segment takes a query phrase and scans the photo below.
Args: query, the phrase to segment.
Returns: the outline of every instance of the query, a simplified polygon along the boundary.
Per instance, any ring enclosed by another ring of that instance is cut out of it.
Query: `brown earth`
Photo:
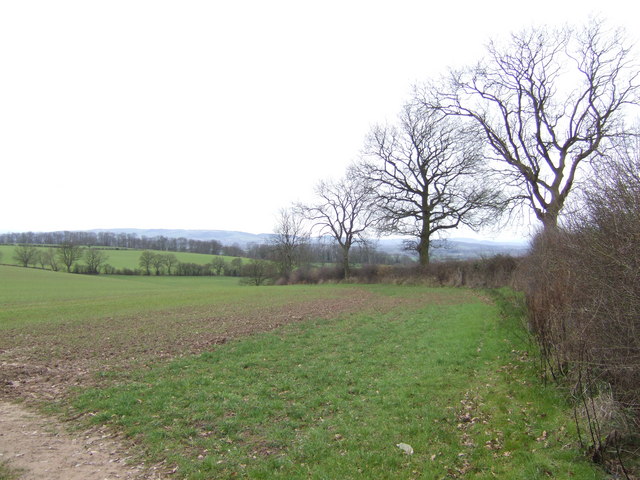
[[[158,479],[162,478],[152,469],[139,464],[129,464],[126,450],[107,433],[99,430],[85,432],[80,435],[68,435],[61,424],[18,405],[0,401],[0,460],[22,474],[20,478],[26,480],[103,480],[123,479],[127,480]]]

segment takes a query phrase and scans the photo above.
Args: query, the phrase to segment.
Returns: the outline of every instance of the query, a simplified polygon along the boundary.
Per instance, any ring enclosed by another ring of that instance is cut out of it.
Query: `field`
[[[127,268],[132,269],[139,268],[139,260],[142,250],[116,249],[103,249],[107,256],[106,263],[117,269]],[[219,256],[185,252],[161,252],[167,254],[169,253],[174,254],[179,261],[185,263],[193,263],[203,265],[211,262],[215,258],[221,258],[228,262],[235,257]],[[14,245],[0,245],[0,264],[13,265],[18,265],[18,262],[13,258],[15,247]],[[36,247],[41,250],[45,250],[45,247]],[[78,263],[84,264],[82,258]],[[61,269],[66,268],[61,264]]]
[[[505,314],[504,292],[495,298],[471,290],[382,285],[332,285],[272,287],[241,287],[233,280],[222,278],[81,276],[13,267],[0,267],[0,396],[47,404],[50,412],[73,419],[70,423],[86,428],[90,424],[120,433],[147,464],[159,465],[168,478],[208,479],[213,478],[411,478],[600,479],[605,475],[584,460],[574,443],[572,418],[565,402],[552,387],[544,387],[536,376],[535,364],[517,314]],[[411,445],[411,456],[396,445]]]

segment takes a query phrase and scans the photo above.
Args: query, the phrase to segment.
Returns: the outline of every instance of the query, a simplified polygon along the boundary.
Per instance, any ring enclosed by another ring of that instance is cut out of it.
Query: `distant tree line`
[[[98,274],[105,265],[108,257],[105,251],[94,247],[84,248],[78,245],[67,243],[55,247],[39,248],[33,245],[25,244],[21,244],[16,247],[13,254],[13,259],[20,265],[24,267],[35,267],[40,266],[43,270],[48,268],[54,271],[62,270],[62,266],[69,273],[81,273]],[[82,259],[85,261],[86,265],[78,265],[77,262]]]
[[[0,244],[54,245],[72,244],[93,247],[100,247],[130,249],[151,250],[198,253],[215,255],[244,256],[244,250],[238,245],[226,246],[216,240],[198,240],[183,238],[170,238],[163,236],[148,237],[143,235],[139,236],[134,233],[93,232],[73,231],[56,231],[54,232],[28,232],[0,234]]]
[[[138,264],[117,269],[108,263],[110,249],[128,248],[117,245],[101,245],[102,235],[84,232],[14,233],[0,235],[0,243],[9,244],[13,241],[29,240],[33,243],[17,243],[12,258],[18,265],[72,273],[93,274],[207,276],[252,277],[251,283],[260,284],[270,281],[287,280],[293,271],[300,268],[308,270],[313,267],[330,267],[341,262],[344,257],[344,248],[324,238],[311,240],[305,232],[288,231],[288,223],[294,218],[285,212],[278,233],[268,243],[252,243],[243,248],[237,245],[204,248],[205,244],[218,243],[184,239],[192,249],[183,251],[206,254],[212,249],[218,251],[209,263],[180,262],[176,255],[167,250],[143,249]],[[360,242],[353,248],[350,259],[355,264],[364,265],[381,264],[392,265],[413,263],[413,258],[403,254],[391,254],[377,250],[373,242]],[[151,238],[142,237],[135,243],[136,238],[131,238],[128,245],[172,246],[173,242],[164,241],[181,239]],[[60,244],[46,243],[60,238],[68,240]],[[227,261],[222,255],[235,257]],[[242,263],[241,257],[251,261]],[[85,240],[84,244],[74,243]]]
[[[0,234],[0,244],[53,246],[54,245],[78,245],[78,246],[162,251],[173,252],[185,252],[262,259],[273,259],[273,251],[274,246],[272,242],[260,243],[250,243],[243,248],[239,244],[225,245],[216,240],[198,240],[183,238],[170,238],[162,236],[150,237],[134,234],[106,232],[58,231],[54,232],[28,232],[6,233]],[[324,264],[337,262],[342,253],[340,248],[324,241],[315,241],[309,240],[306,250],[305,258],[311,262]],[[404,255],[390,254],[376,250],[374,245],[370,245],[355,252],[353,261],[357,263],[379,263],[386,264],[405,263],[411,260]]]

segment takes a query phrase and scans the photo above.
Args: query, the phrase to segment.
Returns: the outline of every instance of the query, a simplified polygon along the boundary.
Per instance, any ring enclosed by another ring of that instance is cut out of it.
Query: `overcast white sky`
[[[323,178],[339,176],[358,155],[371,124],[394,119],[413,83],[444,73],[447,67],[471,63],[481,55],[486,41],[533,24],[582,23],[589,15],[599,14],[613,25],[626,25],[632,38],[636,35],[640,6],[628,0],[504,1],[302,1],[255,0],[239,1],[55,1],[3,0],[0,6],[0,231],[37,231],[103,228],[172,228],[240,230],[255,233],[271,232],[278,209],[296,201],[309,199],[314,185]]]

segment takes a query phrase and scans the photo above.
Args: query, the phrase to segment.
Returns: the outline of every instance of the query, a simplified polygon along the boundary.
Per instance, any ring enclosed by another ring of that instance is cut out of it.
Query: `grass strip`
[[[166,462],[177,478],[200,479],[220,478],[319,479],[348,478],[405,479],[419,478],[598,479],[605,475],[584,459],[573,443],[570,410],[556,391],[539,384],[515,311],[505,317],[494,303],[478,297],[464,302],[398,309],[382,314],[353,314],[336,319],[302,323],[230,343],[207,353],[112,377],[112,386],[80,392],[73,403],[76,410],[89,413],[93,423],[112,425],[138,445],[150,462]],[[379,294],[406,294],[410,289],[375,286]],[[414,454],[408,455],[397,444],[410,444]]]

